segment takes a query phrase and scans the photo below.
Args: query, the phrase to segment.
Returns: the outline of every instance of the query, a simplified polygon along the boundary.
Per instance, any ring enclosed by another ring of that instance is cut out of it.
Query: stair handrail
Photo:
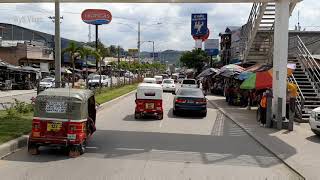
[[[266,8],[267,4],[268,3],[253,3],[253,4],[248,20],[244,30],[245,40],[243,52],[243,60],[246,61],[250,49],[254,39],[257,33],[258,27],[259,29],[260,22],[258,23],[257,20],[260,19],[259,21],[260,21]]]
[[[297,35],[298,42],[298,46],[297,47],[299,52],[297,52],[298,57],[304,59],[300,59],[301,62],[309,76],[312,80],[318,90],[320,89],[320,67],[318,63],[315,60],[312,55],[307,48],[299,36]]]

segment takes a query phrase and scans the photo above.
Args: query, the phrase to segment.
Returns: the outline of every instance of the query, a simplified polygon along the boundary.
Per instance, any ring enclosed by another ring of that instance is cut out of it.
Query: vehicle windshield
[[[100,79],[100,76],[95,76],[91,79],[98,80]],[[103,79],[102,75],[101,78],[102,79]]]
[[[183,80],[183,84],[196,84],[196,81],[194,80]]]
[[[41,82],[53,82],[55,80],[51,78],[44,78],[46,79],[42,79]]]
[[[200,97],[204,96],[203,92],[201,91],[203,90],[190,88],[188,89],[179,89],[177,93],[177,95],[186,96],[193,96]]]
[[[175,82],[172,80],[164,80],[163,83],[166,84],[173,84]]]

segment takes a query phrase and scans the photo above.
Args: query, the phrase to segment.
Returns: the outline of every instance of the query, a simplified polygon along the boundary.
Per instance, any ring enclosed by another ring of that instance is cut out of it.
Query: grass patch
[[[102,91],[96,94],[96,101],[100,104],[107,102],[125,94],[126,94],[136,89],[138,85],[138,83],[135,84],[122,86],[123,87],[111,88],[103,89]]]
[[[8,115],[6,111],[0,111],[0,144],[8,141],[21,136],[30,132],[31,130],[33,113],[31,112],[22,114],[18,114],[18,112],[15,116],[9,115]]]

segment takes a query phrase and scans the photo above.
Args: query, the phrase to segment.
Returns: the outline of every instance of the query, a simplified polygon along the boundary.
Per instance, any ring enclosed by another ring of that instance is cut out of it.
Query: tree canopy
[[[180,59],[180,62],[182,66],[185,66],[189,68],[193,68],[197,69],[198,72],[201,71],[201,70],[204,65],[204,64],[209,62],[209,58],[205,51],[201,50],[198,50],[194,49],[194,50],[183,53]]]

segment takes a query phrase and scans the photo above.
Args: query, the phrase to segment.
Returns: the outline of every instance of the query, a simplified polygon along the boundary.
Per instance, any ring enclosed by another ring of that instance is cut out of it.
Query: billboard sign
[[[158,58],[159,57],[159,53],[154,53],[150,53],[150,57],[152,58],[155,57],[153,58]],[[154,56],[152,55],[154,54]]]
[[[195,36],[199,36],[207,34],[208,29],[207,26],[207,14],[203,13],[201,14],[192,14],[191,17],[191,35]]]
[[[211,56],[215,56],[219,54],[219,39],[207,39],[209,40],[205,41],[204,47],[207,54]]]
[[[219,50],[217,49],[205,49],[205,52],[210,56],[215,56],[219,55]]]
[[[105,24],[109,24],[110,23],[112,19],[112,15],[111,14],[108,10],[100,9],[87,9],[83,11],[81,15],[83,21],[88,24],[99,25]]]

